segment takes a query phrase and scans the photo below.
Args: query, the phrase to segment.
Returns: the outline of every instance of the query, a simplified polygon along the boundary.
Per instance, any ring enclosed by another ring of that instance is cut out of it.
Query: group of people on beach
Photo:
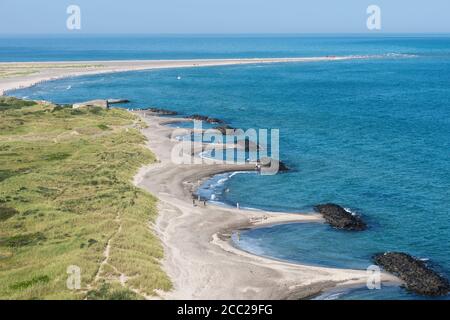
[[[202,197],[198,196],[197,200],[194,196],[192,200],[193,201],[193,205],[195,208],[196,204],[196,200],[197,201],[201,203],[202,202],[204,207],[206,207],[206,203],[207,201],[206,199],[202,199],[200,198]]]

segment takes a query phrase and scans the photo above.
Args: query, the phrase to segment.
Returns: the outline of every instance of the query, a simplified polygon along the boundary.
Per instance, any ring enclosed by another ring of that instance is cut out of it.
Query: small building
[[[105,109],[109,109],[109,104],[108,100],[98,99],[96,100],[92,100],[90,101],[73,104],[72,108],[75,109],[86,107],[100,107]]]

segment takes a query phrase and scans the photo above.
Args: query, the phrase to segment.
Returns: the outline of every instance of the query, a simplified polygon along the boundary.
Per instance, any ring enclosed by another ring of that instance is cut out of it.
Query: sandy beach
[[[313,213],[302,213],[294,214],[259,211],[241,210],[208,204],[192,205],[192,193],[202,180],[215,174],[219,173],[254,169],[254,165],[207,164],[199,165],[179,165],[173,164],[170,157],[171,151],[176,142],[170,139],[173,128],[163,125],[167,120],[154,115],[150,116],[142,112],[137,112],[148,125],[142,132],[148,139],[148,146],[156,155],[160,163],[141,169],[135,179],[135,184],[152,193],[159,198],[159,217],[154,228],[162,240],[165,250],[164,268],[174,282],[174,290],[170,292],[158,292],[162,299],[300,299],[310,297],[337,286],[347,287],[364,285],[367,281],[367,270],[352,270],[316,267],[284,262],[257,256],[238,249],[232,245],[230,237],[232,232],[241,228],[248,228],[271,224],[295,222],[323,223],[321,216]],[[399,283],[398,279],[388,274],[382,274],[382,281]]]
[[[202,180],[213,175],[225,172],[254,170],[254,164],[243,165],[225,164],[181,165],[171,162],[171,150],[177,142],[170,138],[173,128],[163,125],[168,119],[140,112],[136,112],[149,126],[141,131],[148,139],[147,147],[157,156],[159,163],[141,169],[135,177],[135,184],[153,194],[159,199],[159,216],[155,225],[151,226],[159,236],[163,244],[165,252],[163,267],[172,280],[174,288],[171,292],[156,292],[161,299],[296,299],[307,298],[338,286],[364,286],[368,276],[366,270],[357,270],[326,268],[295,264],[257,256],[238,249],[233,246],[230,239],[232,232],[241,228],[257,227],[264,225],[294,222],[305,223],[322,223],[322,217],[312,213],[302,213],[294,214],[258,211],[250,211],[202,204],[192,206],[192,193]],[[0,78],[0,94],[15,88],[30,86],[40,82],[67,77],[102,73],[165,68],[199,67],[244,64],[302,62],[341,60],[359,57],[320,57],[315,58],[263,59],[190,60],[174,61],[139,61],[16,63],[0,63],[0,71],[9,70],[10,74]],[[400,283],[397,278],[388,274],[382,274],[382,281]]]
[[[134,60],[112,61],[83,61],[51,62],[12,62],[0,63],[0,95],[3,95],[6,91],[31,86],[44,81],[54,80],[62,78],[107,73],[111,73],[168,68],[182,68],[197,67],[220,66],[246,64],[309,62],[329,61],[333,61],[355,59],[363,59],[363,56],[344,56],[340,57],[318,57],[296,58],[232,59],[212,59],[190,60]]]

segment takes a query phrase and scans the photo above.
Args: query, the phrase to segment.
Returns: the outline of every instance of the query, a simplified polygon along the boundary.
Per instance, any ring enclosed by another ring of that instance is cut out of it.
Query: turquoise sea
[[[126,98],[132,101],[127,107],[155,107],[172,109],[186,115],[198,113],[220,118],[232,126],[242,128],[275,128],[280,130],[280,158],[293,170],[274,176],[242,174],[219,176],[207,183],[203,191],[215,201],[244,207],[277,211],[311,211],[314,204],[334,202],[362,215],[370,226],[369,230],[359,233],[340,232],[321,224],[291,224],[267,227],[242,232],[235,244],[247,251],[289,261],[336,267],[365,268],[371,264],[371,256],[380,251],[401,250],[427,260],[439,271],[450,277],[450,37],[443,35],[376,36],[282,35],[260,36],[136,36],[72,38],[54,37],[45,39],[34,37],[0,38],[0,61],[25,60],[41,61],[64,60],[221,58],[242,57],[276,57],[344,55],[365,55],[366,59],[324,62],[216,67],[143,71],[72,78],[49,82],[9,93],[21,97],[50,100],[59,103],[70,103],[99,98]],[[400,288],[394,287],[372,291],[361,289],[332,294],[323,298],[346,299],[419,299]]]

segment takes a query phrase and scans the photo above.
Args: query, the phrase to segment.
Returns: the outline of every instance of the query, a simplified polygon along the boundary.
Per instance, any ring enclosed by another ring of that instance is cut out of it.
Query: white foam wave
[[[329,59],[336,60],[346,60],[367,59],[373,59],[394,58],[415,58],[419,55],[400,53],[391,52],[389,53],[382,54],[368,55],[358,55],[338,56],[334,56],[328,57]]]
[[[415,58],[419,56],[417,55],[411,54],[397,53],[389,53],[385,54],[386,57],[403,58]]]
[[[211,152],[208,150],[206,151],[204,151],[198,154],[199,157],[203,159],[214,159],[210,156],[207,155]]]
[[[329,291],[331,292],[326,292],[312,299],[313,300],[337,300],[348,292],[349,291]]]
[[[217,182],[217,185],[222,185],[228,180],[230,179],[228,178],[221,178],[223,179],[219,179]]]
[[[211,202],[218,203],[228,206],[227,204],[218,200],[220,196],[230,191],[227,189],[225,187],[226,182],[230,180],[233,177],[238,174],[243,174],[254,173],[251,171],[237,171],[235,172],[218,174],[205,181],[199,189],[198,192],[207,192],[207,195],[205,195]],[[253,208],[248,208],[251,209]]]
[[[349,208],[344,208],[345,211],[349,213],[353,216],[357,215],[357,213],[353,211]]]
[[[337,300],[346,293],[342,292],[340,292],[338,293],[331,294],[323,298],[323,300]]]
[[[235,171],[237,172],[233,172],[224,174],[217,175],[211,178],[209,181],[213,180],[219,176],[223,176],[214,183],[211,183],[210,185],[211,187],[218,186],[222,186],[229,180],[233,177],[238,174],[246,174],[253,173],[250,171]]]

